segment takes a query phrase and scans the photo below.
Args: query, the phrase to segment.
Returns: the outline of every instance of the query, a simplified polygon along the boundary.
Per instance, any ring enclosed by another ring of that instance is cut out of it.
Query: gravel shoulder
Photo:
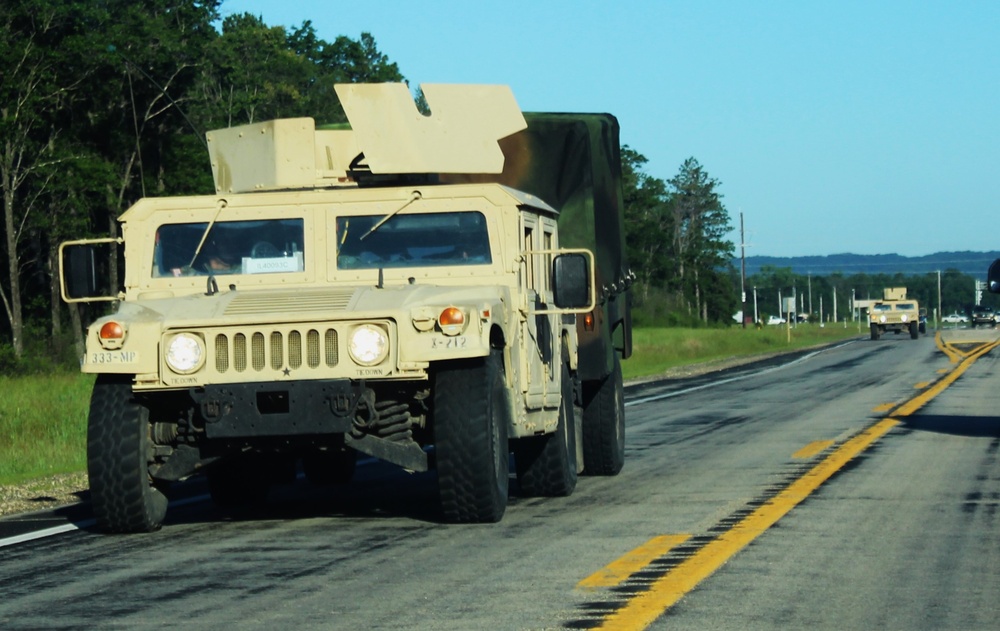
[[[82,472],[45,477],[16,485],[0,485],[0,517],[16,514],[40,511],[82,502],[89,493],[87,474]]]

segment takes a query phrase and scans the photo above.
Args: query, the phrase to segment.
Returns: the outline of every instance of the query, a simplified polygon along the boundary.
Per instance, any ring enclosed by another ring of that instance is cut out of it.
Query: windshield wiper
[[[192,268],[202,249],[223,208],[227,207],[227,203],[225,199],[219,199],[217,205],[217,210],[203,233],[188,267]]]
[[[363,235],[358,240],[362,241],[377,230],[380,227],[400,212],[411,204],[421,199],[422,195],[419,191],[413,191],[409,199],[400,207],[386,215],[375,224]]]

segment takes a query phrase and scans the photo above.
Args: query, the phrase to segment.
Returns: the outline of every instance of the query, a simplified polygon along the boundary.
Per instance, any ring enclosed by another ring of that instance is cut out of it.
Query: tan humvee
[[[887,331],[893,331],[898,334],[904,332],[909,332],[911,339],[917,339],[920,333],[926,333],[925,326],[920,320],[920,310],[918,301],[906,298],[906,288],[885,288],[883,292],[883,300],[876,302],[869,307],[870,334],[872,340],[877,340]]]
[[[352,476],[358,451],[417,472],[437,468],[442,512],[449,521],[488,522],[500,520],[507,504],[509,451],[513,450],[520,489],[531,496],[571,494],[579,472],[616,474],[624,454],[620,367],[602,354],[593,377],[581,378],[577,315],[599,330],[617,294],[596,285],[593,251],[566,247],[560,237],[559,212],[540,198],[481,175],[502,172],[506,158],[496,141],[526,128],[525,120],[506,86],[421,86],[436,117],[421,116],[404,84],[336,86],[352,130],[317,130],[310,118],[271,121],[207,133],[217,193],[204,196],[142,199],[120,217],[122,238],[64,243],[63,292],[66,301],[102,299],[95,282],[100,265],[94,251],[101,242],[123,243],[126,264],[123,289],[105,299],[117,300],[117,310],[89,326],[83,371],[97,374],[89,418],[88,463],[95,514],[102,529],[124,532],[154,530],[165,518],[165,486],[204,470],[215,502],[232,506],[261,499],[271,483],[293,479],[299,465],[311,483],[345,482]],[[472,183],[443,184],[447,174],[479,174]],[[619,295],[628,284],[615,281]]]

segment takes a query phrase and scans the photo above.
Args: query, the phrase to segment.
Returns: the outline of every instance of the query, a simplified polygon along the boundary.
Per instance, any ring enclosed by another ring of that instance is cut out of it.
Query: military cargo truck
[[[121,236],[65,243],[60,257],[65,301],[114,300],[114,312],[89,325],[82,371],[97,374],[88,418],[88,470],[95,516],[101,529],[114,532],[155,531],[164,520],[170,484],[204,472],[214,502],[227,507],[263,500],[270,485],[295,480],[300,471],[310,483],[329,484],[349,481],[360,452],[414,471],[436,470],[443,518],[456,522],[496,522],[507,507],[511,452],[520,493],[534,497],[572,494],[579,474],[615,475],[624,463],[624,416],[620,361],[631,354],[628,286],[632,278],[624,257],[617,121],[605,114],[524,116],[506,86],[423,85],[432,116],[421,115],[404,84],[336,85],[351,129],[316,129],[312,118],[283,119],[207,133],[216,192],[212,195],[142,199],[120,216]],[[102,245],[121,245],[126,263],[123,287],[101,291]]]
[[[883,292],[883,299],[875,302],[869,307],[870,332],[872,340],[879,340],[882,334],[888,331],[893,331],[897,334],[908,331],[912,339],[917,339],[921,332],[920,327],[919,305],[916,300],[906,299],[906,288],[898,287],[896,288],[885,288]]]

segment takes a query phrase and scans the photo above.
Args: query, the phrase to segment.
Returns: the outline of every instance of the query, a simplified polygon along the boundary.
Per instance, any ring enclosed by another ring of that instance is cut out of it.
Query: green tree
[[[51,183],[54,165],[65,159],[58,149],[66,130],[61,122],[76,93],[88,78],[86,73],[73,74],[67,70],[74,67],[74,43],[86,30],[81,15],[65,3],[54,0],[22,0],[0,4],[0,65],[4,70],[0,77],[0,191],[2,195],[6,288],[0,285],[0,293],[11,332],[11,346],[17,359],[24,353],[24,316],[22,280],[27,267],[38,266],[38,231],[45,228],[39,217],[43,194]],[[34,248],[25,247],[32,241]]]
[[[717,320],[719,312],[735,305],[735,299],[725,300],[725,304],[710,304],[706,287],[720,285],[719,271],[724,271],[733,258],[733,244],[723,238],[732,229],[727,211],[722,203],[722,195],[718,192],[719,182],[710,176],[695,158],[691,157],[682,164],[678,174],[668,182],[672,190],[673,231],[672,238],[674,253],[677,260],[677,273],[688,303],[688,308],[704,322],[709,322],[709,310],[714,311]],[[716,301],[723,299],[721,294],[712,292]]]
[[[629,260],[637,275],[636,283],[640,300],[648,298],[650,286],[668,284],[672,271],[671,244],[667,235],[671,234],[673,217],[671,213],[665,183],[644,173],[641,168],[648,162],[645,157],[629,147],[624,145],[622,152],[623,199],[626,218],[626,240]]]

